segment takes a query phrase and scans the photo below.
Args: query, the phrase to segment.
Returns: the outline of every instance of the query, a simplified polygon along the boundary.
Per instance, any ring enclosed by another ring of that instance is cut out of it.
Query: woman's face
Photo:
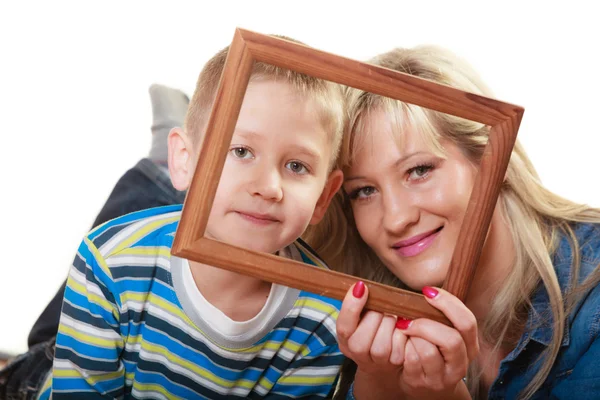
[[[407,128],[399,142],[395,141],[392,129],[394,119],[381,110],[370,113],[365,125],[366,141],[356,156],[353,166],[347,171],[343,188],[350,197],[355,221],[361,237],[393,273],[412,289],[418,290],[427,285],[441,286],[446,276],[458,235],[473,186],[477,169],[461,152],[459,148],[448,142],[442,142],[445,152],[445,158],[438,157],[423,140],[417,131]]]

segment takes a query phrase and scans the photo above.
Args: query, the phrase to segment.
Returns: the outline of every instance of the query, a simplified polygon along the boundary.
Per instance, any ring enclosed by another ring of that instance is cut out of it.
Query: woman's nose
[[[384,212],[383,225],[385,230],[392,234],[400,234],[410,226],[418,222],[420,216],[418,205],[408,196],[400,196],[397,194],[391,194],[388,196],[384,196],[384,200],[383,204],[384,208]]]

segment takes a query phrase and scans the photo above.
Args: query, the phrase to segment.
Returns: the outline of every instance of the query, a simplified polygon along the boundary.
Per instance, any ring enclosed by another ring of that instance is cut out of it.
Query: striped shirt
[[[53,368],[40,393],[42,399],[67,397],[77,399],[95,398],[184,399],[207,398],[324,398],[334,389],[343,357],[336,342],[335,324],[341,305],[339,301],[288,287],[276,311],[268,313],[268,318],[251,335],[225,336],[205,321],[191,302],[184,285],[185,269],[170,252],[175,231],[180,218],[181,206],[170,206],[141,211],[118,218],[98,227],[84,238],[70,271],[62,309]],[[291,245],[288,253],[302,261],[320,267],[325,267],[306,244],[299,240]]]

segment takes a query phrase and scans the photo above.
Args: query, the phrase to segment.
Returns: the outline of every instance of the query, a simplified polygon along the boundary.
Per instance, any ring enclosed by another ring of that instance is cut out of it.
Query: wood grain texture
[[[316,268],[268,254],[263,254],[242,249],[203,237],[215,194],[254,62],[259,61],[400,100],[409,103],[483,123],[491,126],[490,138],[482,159],[480,168],[463,222],[444,287],[464,301],[468,292],[480,255],[523,113],[521,107],[459,90],[395,71],[334,55],[281,39],[239,29],[235,33],[199,154],[196,170],[185,203],[172,250],[174,255],[341,300],[349,289],[358,279],[352,276]],[[370,291],[367,308],[409,318],[426,317],[448,324],[448,320],[436,309],[429,305],[422,295],[367,281]]]
[[[487,145],[481,160],[478,173],[453,254],[444,287],[448,291],[463,301],[465,300],[470,288],[496,205],[499,193],[516,139],[517,133],[523,113],[521,112],[516,116],[492,127]]]
[[[236,31],[228,53],[226,64],[220,80],[212,110],[200,146],[197,166],[185,200],[181,218],[174,241],[172,249],[173,254],[179,253],[182,249],[187,248],[194,242],[204,236],[206,226],[227,154],[248,83],[253,65],[253,59],[239,32]],[[200,137],[201,132],[191,132],[188,134]]]
[[[495,125],[516,114],[521,107],[464,91],[389,69],[335,55],[303,45],[241,29],[238,29],[256,61],[260,61],[352,87],[434,110],[490,125]]]
[[[343,300],[349,288],[360,279],[349,275],[316,267],[273,255],[261,253],[233,246],[204,237],[196,242],[189,248],[182,251],[181,256],[191,260],[259,278],[263,280],[307,291],[332,298]],[[411,319],[422,317],[426,317],[451,326],[447,318],[438,310],[430,306],[422,295],[366,280],[363,280],[368,287],[370,293],[366,307],[372,309]]]

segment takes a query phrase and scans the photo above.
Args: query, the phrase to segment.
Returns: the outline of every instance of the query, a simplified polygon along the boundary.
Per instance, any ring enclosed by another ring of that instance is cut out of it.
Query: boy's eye
[[[300,162],[296,161],[291,161],[286,164],[286,168],[287,168],[296,174],[302,174],[300,175],[306,174],[309,172],[306,166]]]
[[[252,152],[248,149],[244,147],[236,147],[230,150],[230,152],[236,157],[242,159],[248,159],[253,157],[253,156]]]

